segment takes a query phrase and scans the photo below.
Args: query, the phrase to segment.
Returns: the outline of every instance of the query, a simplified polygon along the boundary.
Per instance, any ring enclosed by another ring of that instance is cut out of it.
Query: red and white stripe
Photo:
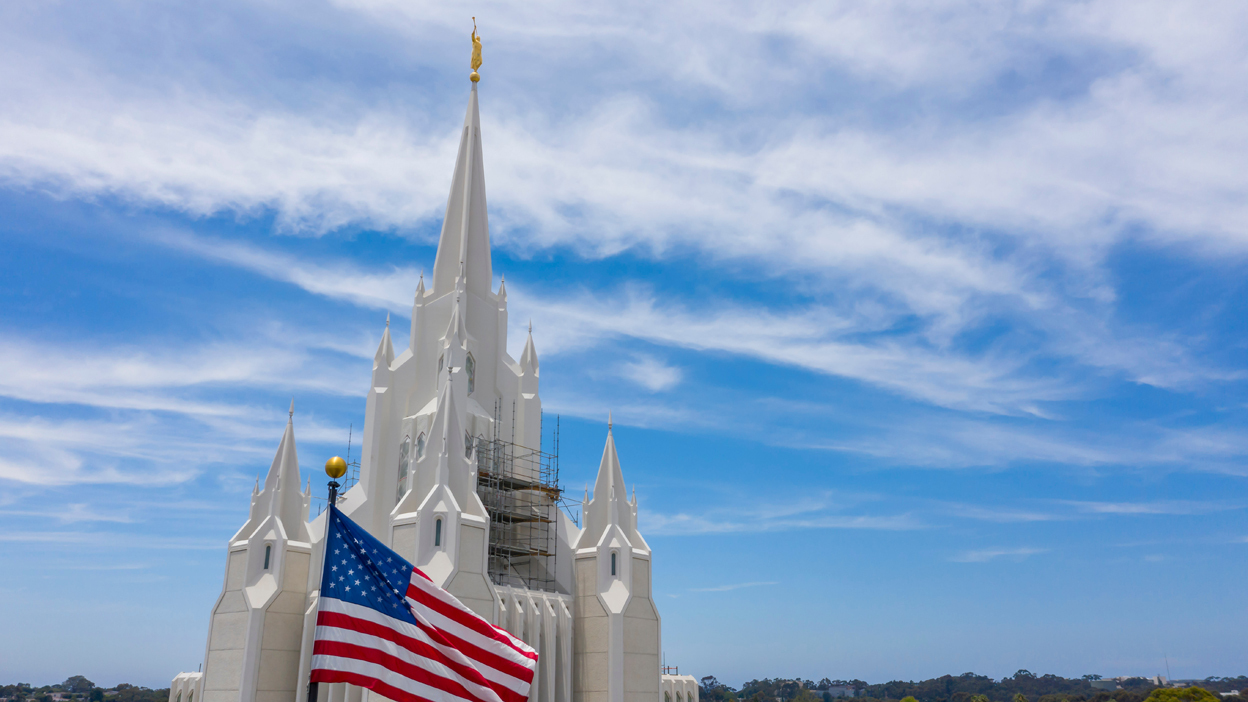
[[[415,625],[363,606],[328,597],[320,601],[314,642],[311,682],[345,682],[368,688],[397,702],[526,702],[538,659],[536,651],[501,628],[494,627],[429,580],[422,572],[415,568],[406,596],[417,621]]]

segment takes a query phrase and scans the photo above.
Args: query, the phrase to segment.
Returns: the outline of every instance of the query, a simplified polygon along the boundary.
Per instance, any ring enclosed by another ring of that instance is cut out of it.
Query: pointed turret
[[[478,104],[477,87],[474,82],[471,91],[445,216],[434,267],[432,286],[435,296],[440,296],[454,289],[456,277],[463,271],[467,290],[483,298],[488,297],[492,283],[492,273]]]
[[[388,387],[388,379],[395,356],[390,333],[390,323],[389,314],[387,314],[386,326],[374,358],[373,375],[373,387]]]
[[[417,347],[422,320],[422,314],[425,304],[425,289],[422,271],[414,297],[411,319],[409,342],[409,348],[414,355],[417,351]]]
[[[266,511],[266,515],[279,517],[289,539],[306,540],[306,527],[302,520],[303,492],[299,484],[300,478],[293,426],[293,401],[291,415],[265,481],[260,497]]]
[[[526,376],[532,376],[534,380],[533,385],[533,389],[524,389],[524,381],[522,378],[522,391],[527,392],[536,392],[536,380],[540,373],[538,358],[533,339],[532,330],[532,324],[530,321],[528,334],[523,352],[521,356],[520,363],[522,373]]]

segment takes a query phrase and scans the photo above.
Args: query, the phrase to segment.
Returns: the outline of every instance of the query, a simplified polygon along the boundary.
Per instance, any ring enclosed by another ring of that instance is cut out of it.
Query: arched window
[[[190,690],[188,698],[188,702],[193,702],[194,692],[194,690]]]
[[[672,702],[671,692],[670,691],[666,691],[665,690],[664,695],[665,702]]]
[[[425,451],[427,441],[425,432],[423,432],[417,437],[416,452],[417,459],[423,458]]]
[[[465,367],[468,377],[468,394],[472,394],[475,389],[475,360],[472,354],[470,353],[466,356]]]
[[[435,520],[434,547],[441,547],[442,535],[442,519],[439,518]]]
[[[617,576],[617,553],[613,551],[610,556],[610,564],[611,576]]]
[[[439,357],[438,366],[438,373],[440,374],[444,367],[445,354]]]
[[[398,472],[396,492],[396,504],[402,498],[406,491],[406,486],[410,463],[410,438],[405,436],[400,445],[399,449]]]
[[[466,458],[471,457],[472,452],[474,445],[474,440],[469,432],[465,431],[464,441],[465,443],[465,449],[464,453]]]
[[[680,691],[676,691],[676,702],[682,702],[682,695]]]
[[[268,570],[270,566],[271,545],[266,544],[264,560],[263,569]]]
[[[175,702],[181,702],[182,696],[182,692],[178,691]]]

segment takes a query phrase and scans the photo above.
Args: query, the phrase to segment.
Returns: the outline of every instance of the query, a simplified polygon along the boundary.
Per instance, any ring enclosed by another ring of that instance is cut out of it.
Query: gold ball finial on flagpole
[[[325,463],[325,473],[332,479],[336,480],[345,475],[347,468],[346,462],[340,456],[334,456]]]
[[[474,15],[473,20],[473,30],[471,36],[473,47],[470,66],[471,65],[472,70],[470,75],[470,79],[474,84],[480,80],[478,70],[482,64],[481,50],[482,50],[481,38],[477,33],[477,29]]]

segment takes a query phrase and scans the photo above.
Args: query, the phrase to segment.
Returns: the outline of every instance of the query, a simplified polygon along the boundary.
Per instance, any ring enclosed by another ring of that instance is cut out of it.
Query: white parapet
[[[692,675],[671,675],[663,674],[660,680],[660,688],[661,692],[659,702],[699,702],[699,683]]]

